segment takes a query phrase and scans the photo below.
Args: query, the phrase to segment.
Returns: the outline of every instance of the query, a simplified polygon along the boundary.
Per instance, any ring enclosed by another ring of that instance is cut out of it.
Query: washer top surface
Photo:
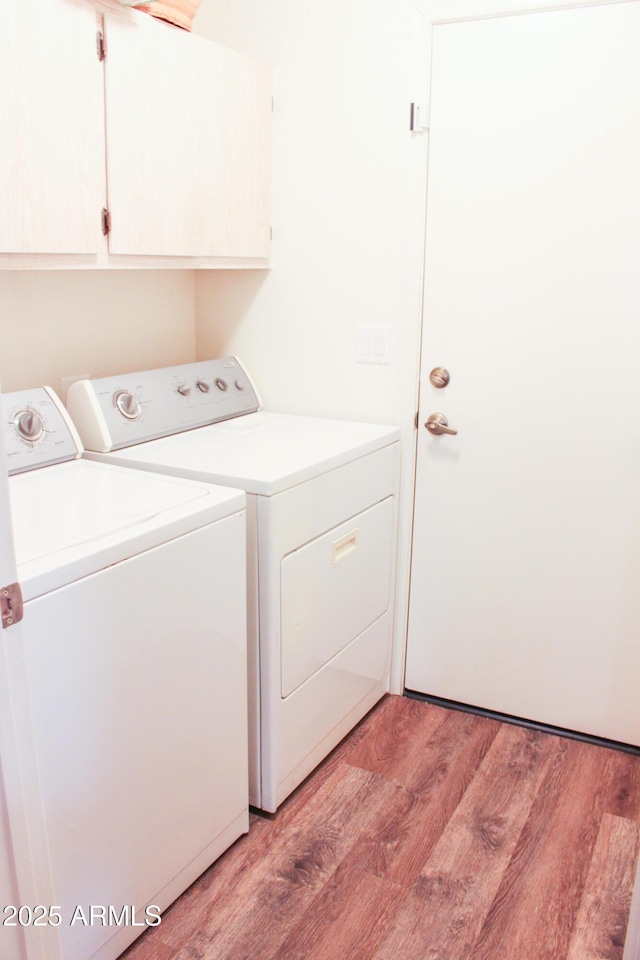
[[[264,412],[257,412],[111,452],[105,457],[112,463],[149,470],[166,470],[173,475],[197,480],[223,484],[255,494],[271,496],[397,441],[400,437],[400,430],[393,426]],[[103,455],[87,454],[103,459]]]
[[[45,593],[243,509],[245,502],[243,495],[234,490],[148,473],[85,460],[72,460],[9,477],[9,488],[18,573],[25,601]]]

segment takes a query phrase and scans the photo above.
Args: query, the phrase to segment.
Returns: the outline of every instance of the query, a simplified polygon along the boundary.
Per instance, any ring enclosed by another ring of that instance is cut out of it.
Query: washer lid
[[[110,462],[151,470],[167,470],[174,475],[224,484],[256,494],[270,496],[329,471],[399,440],[400,432],[398,427],[293,415],[259,412],[116,451],[106,456]]]
[[[86,460],[77,460],[10,477],[9,484],[18,574],[24,599],[28,600],[116,563],[243,509],[246,499],[237,491],[155,474],[149,474]]]

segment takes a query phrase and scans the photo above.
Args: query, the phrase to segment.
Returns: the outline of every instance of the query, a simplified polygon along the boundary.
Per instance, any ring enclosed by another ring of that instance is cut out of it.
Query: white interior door
[[[640,3],[626,3],[439,25],[434,28],[425,297],[415,528],[406,683],[410,690],[640,745],[640,703],[636,694],[640,662],[640,119]],[[432,436],[422,425],[433,412],[443,413],[458,435]],[[450,385],[439,389],[430,384],[429,372],[439,365],[450,371]]]

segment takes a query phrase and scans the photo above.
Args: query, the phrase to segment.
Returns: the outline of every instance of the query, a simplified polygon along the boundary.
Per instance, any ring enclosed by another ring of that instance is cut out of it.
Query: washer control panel
[[[10,475],[77,458],[82,454],[82,445],[67,413],[55,393],[49,387],[39,387],[34,389],[3,394],[1,399],[4,449]]]
[[[248,374],[237,358],[229,357],[94,380],[81,380],[70,385],[67,397],[67,408],[87,450],[105,452],[255,412],[260,408],[260,399]]]

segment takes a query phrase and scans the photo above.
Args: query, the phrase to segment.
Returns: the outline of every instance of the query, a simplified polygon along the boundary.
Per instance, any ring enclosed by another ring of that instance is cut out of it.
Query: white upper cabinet
[[[1,0],[0,11],[0,251],[8,253],[51,254],[96,254],[101,248],[100,213],[104,200],[104,140],[102,67],[96,52],[96,10],[78,0]]]
[[[267,68],[206,40],[138,14],[131,20],[107,18],[106,96],[108,197],[111,216],[110,250],[111,254],[230,258],[267,258],[269,253],[270,218],[269,201],[269,166],[271,114],[271,81]]]
[[[0,267],[100,266],[267,266],[270,246],[270,187],[271,79],[269,69],[205,39],[160,22],[140,12],[108,13],[104,19],[106,59],[99,59],[97,39],[100,24],[89,0],[0,0],[0,111],[3,133],[0,144]],[[102,208],[111,214],[108,238],[102,233]]]

